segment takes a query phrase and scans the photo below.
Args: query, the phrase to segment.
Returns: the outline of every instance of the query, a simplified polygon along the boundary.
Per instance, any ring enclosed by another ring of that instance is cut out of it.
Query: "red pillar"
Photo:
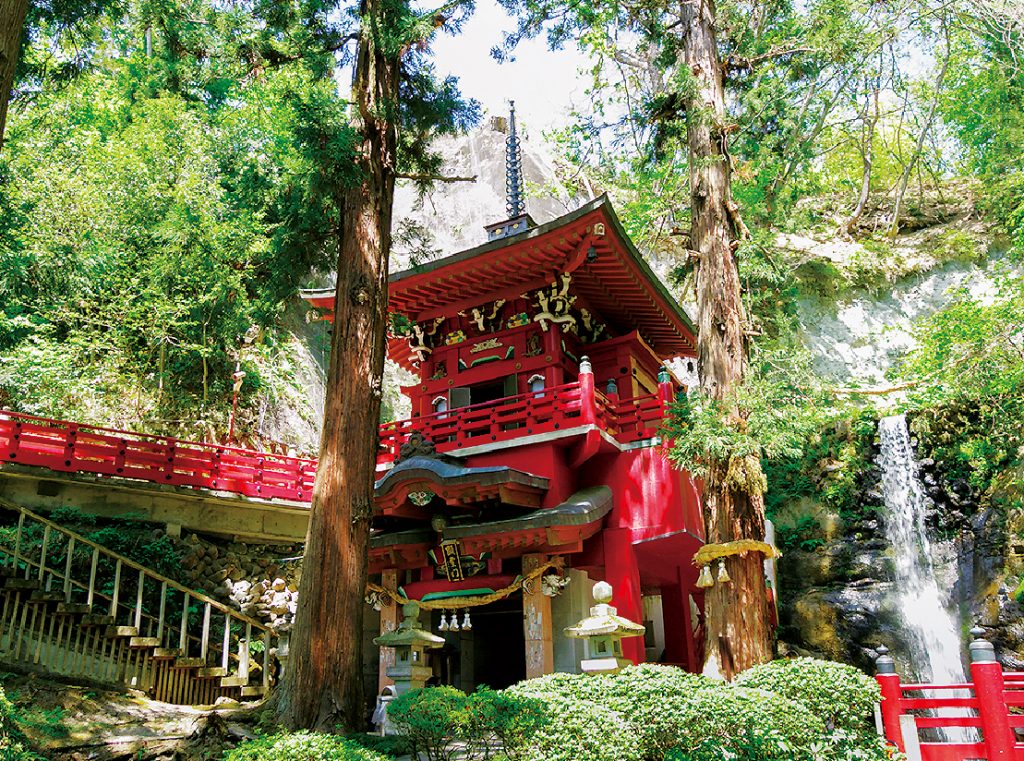
[[[668,663],[685,665],[687,671],[693,671],[693,666],[691,661],[690,644],[692,637],[689,627],[688,603],[685,590],[680,585],[663,585],[661,589],[662,605],[665,633],[665,653],[664,660]]]
[[[661,368],[658,374],[658,395],[664,415],[667,409],[674,401],[674,390],[670,375],[666,368]]]
[[[1004,680],[1001,666],[995,659],[993,645],[979,637],[981,630],[971,630],[978,637],[970,644],[971,660],[971,672],[975,695],[979,705],[979,715],[988,761],[1012,761],[1015,757],[1015,736],[1008,719],[1008,710],[1004,695]]]
[[[661,415],[662,420],[666,420],[669,414],[669,410],[674,400],[674,391],[670,375],[667,368],[663,367],[659,370],[658,377],[658,397],[660,405]],[[672,439],[666,439],[663,444],[670,449],[673,445]]]
[[[643,607],[639,571],[629,531],[624,529],[606,529],[603,533],[603,539],[605,559],[605,580],[613,587],[613,599],[611,604],[617,609],[619,615],[638,623],[643,623]],[[624,657],[631,659],[635,663],[642,663],[645,659],[643,637],[630,637],[622,640]]]
[[[896,745],[901,752],[905,752],[905,746],[900,724],[902,689],[899,676],[896,672],[894,660],[888,655],[888,649],[883,646],[878,649],[880,655],[876,662],[877,673],[876,678],[881,688],[882,698],[880,709],[884,734],[886,739]]]
[[[591,364],[588,357],[584,356],[581,360],[579,373],[581,425],[596,425],[596,411],[595,382]]]

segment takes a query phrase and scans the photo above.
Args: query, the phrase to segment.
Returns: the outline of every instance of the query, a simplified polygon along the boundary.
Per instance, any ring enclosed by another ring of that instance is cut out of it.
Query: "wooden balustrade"
[[[512,440],[520,437],[566,429],[584,424],[582,418],[582,399],[578,382],[508,397],[492,402],[480,403],[410,419],[381,425],[379,463],[393,462],[398,459],[401,447],[415,431],[432,441],[439,452],[454,452],[471,446]]]
[[[882,698],[879,712],[881,733],[907,755],[908,761],[1024,761],[1024,743],[1018,742],[1014,728],[1024,727],[1024,715],[1011,712],[1011,707],[1024,705],[1024,673],[1005,673],[995,659],[992,645],[980,638],[980,630],[975,629],[976,638],[971,644],[971,682],[959,684],[903,684],[895,669],[895,664],[884,647],[877,662]]]
[[[44,467],[57,471],[134,479],[181,487],[205,488],[259,498],[310,502],[317,464],[316,460],[84,425],[0,410],[0,462]],[[476,446],[513,441],[517,438],[596,425],[624,444],[655,438],[665,413],[664,391],[622,400],[601,394],[588,379],[585,388],[577,382],[414,418],[380,425],[378,465],[387,465],[398,460],[401,447],[415,431],[434,441],[437,451],[453,453]]]
[[[263,695],[273,685],[275,633],[260,623],[197,591],[192,590],[25,509],[0,501],[0,508],[17,513],[17,521],[0,531],[0,595],[4,606],[0,622],[0,658],[69,676],[84,676],[97,681],[128,686],[145,691],[158,700],[177,703],[212,703],[218,696],[251,697]]]
[[[138,479],[163,484],[228,491],[254,497],[309,501],[316,469],[316,460],[247,450],[234,447],[183,440],[49,419],[0,410],[0,460],[9,463],[42,466],[56,471],[79,472]]]

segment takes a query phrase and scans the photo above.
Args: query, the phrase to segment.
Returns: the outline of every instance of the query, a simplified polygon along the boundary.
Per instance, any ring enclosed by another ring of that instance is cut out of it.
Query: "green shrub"
[[[690,761],[852,761],[879,761],[884,758],[884,744],[871,737],[842,730],[830,733],[814,707],[802,703],[799,689],[788,695],[717,682],[670,667],[646,664],[609,676],[555,674],[519,683],[505,692],[545,701],[549,723],[524,744],[508,744],[511,757],[528,761],[619,761],[623,759]],[[844,671],[841,676],[849,682],[853,677]],[[857,700],[871,699],[857,691]]]
[[[347,739],[335,735],[307,732],[268,735],[243,743],[223,756],[223,761],[389,761],[386,757]]]
[[[631,730],[637,737],[638,748],[642,757],[653,758],[675,746],[678,728],[673,718],[663,710],[666,701],[693,695],[709,689],[727,689],[723,684],[689,673],[675,667],[651,664],[628,667],[616,675],[582,675],[554,674],[523,682],[509,689],[519,694],[532,696],[545,700],[570,698],[592,702],[614,711],[626,720]]]
[[[398,732],[407,739],[414,750],[425,752],[430,761],[446,761],[457,756],[473,759],[489,759],[496,744],[511,747],[522,747],[529,744],[531,738],[548,720],[544,702],[533,697],[506,692],[498,692],[484,687],[469,696],[452,687],[432,687],[403,693],[388,705],[388,715]]]
[[[715,758],[757,761],[772,759],[785,759],[795,761],[814,758],[811,747],[814,741],[825,737],[825,728],[821,720],[802,704],[768,692],[724,685],[720,689],[703,690],[688,696],[672,696],[656,708],[660,711],[658,741],[661,749],[672,752],[673,757],[695,761]]]
[[[452,687],[439,686],[408,691],[395,698],[388,706],[388,716],[398,732],[409,740],[415,750],[425,753],[430,761],[446,761],[453,757],[454,750],[449,747],[451,742],[466,736],[470,724],[469,699],[466,694]]]
[[[395,758],[410,754],[414,751],[407,738],[399,735],[390,735],[382,736],[377,734],[357,733],[351,735],[347,735],[346,739],[362,747],[388,757]]]
[[[540,699],[504,692],[497,692],[483,686],[467,698],[467,718],[464,739],[478,751],[477,755],[485,759],[489,758],[494,739],[503,747],[520,747],[528,743],[531,739],[549,720],[544,704]]]
[[[551,694],[542,699],[548,720],[527,737],[515,738],[505,746],[508,756],[515,761],[643,761],[634,729],[621,713],[593,701]]]
[[[0,687],[0,760],[5,761],[42,761],[42,757],[34,753],[29,749],[27,739],[18,724],[18,711],[6,696],[4,690]]]
[[[876,681],[854,667],[845,664],[809,658],[800,658],[789,660],[779,660],[755,666],[737,676],[735,681],[737,685],[764,690],[801,702],[825,722],[827,727],[858,731],[869,729],[869,720],[875,704],[880,700],[880,689]]]

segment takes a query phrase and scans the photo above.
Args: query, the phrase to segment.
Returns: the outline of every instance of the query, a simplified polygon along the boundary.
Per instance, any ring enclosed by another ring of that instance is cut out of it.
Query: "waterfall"
[[[905,417],[900,415],[883,418],[879,424],[881,449],[878,461],[882,471],[882,490],[887,513],[885,521],[887,537],[893,546],[898,606],[908,631],[911,650],[907,655],[920,680],[939,684],[962,683],[966,681],[961,658],[961,645],[955,620],[946,607],[937,581],[925,525],[927,501],[920,481]]]
[[[910,665],[921,682],[936,684],[967,683],[961,657],[961,645],[955,617],[947,609],[937,580],[925,524],[927,500],[920,480],[905,415],[885,417],[879,422],[880,450],[878,462],[882,472],[882,492],[887,513],[885,521],[887,536],[894,550],[896,599],[908,636]],[[949,742],[974,742],[978,740],[976,730],[950,728],[936,731],[937,739]],[[940,716],[967,716],[962,709],[941,709]],[[968,692],[944,691],[933,696],[970,697]]]

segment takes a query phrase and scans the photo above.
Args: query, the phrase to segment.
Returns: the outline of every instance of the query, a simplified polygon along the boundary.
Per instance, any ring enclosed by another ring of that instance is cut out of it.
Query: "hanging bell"
[[[449,631],[459,631],[460,627],[457,615],[457,611],[453,611],[451,615],[451,622],[449,626]]]
[[[446,619],[444,610],[442,613],[441,618],[438,630],[443,632],[449,630],[449,626]]]
[[[472,629],[472,622],[471,622],[469,609],[467,608],[465,611],[464,620],[463,618],[462,628],[464,631],[468,631]]]
[[[727,570],[724,559],[720,559],[718,564],[717,581],[720,583],[727,584],[731,583],[731,578]]]
[[[708,588],[713,586],[714,582],[709,565],[702,566],[702,568],[696,585],[700,588]]]

